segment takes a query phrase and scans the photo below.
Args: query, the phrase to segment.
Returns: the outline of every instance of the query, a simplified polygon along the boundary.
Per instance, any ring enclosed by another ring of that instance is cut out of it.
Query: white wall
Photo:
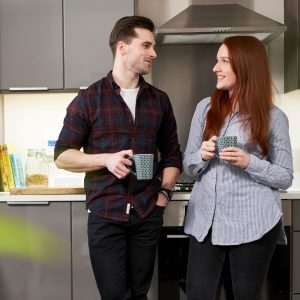
[[[56,94],[58,93],[38,93],[36,94],[8,94],[3,96],[4,100],[3,111],[4,119],[4,139],[6,143],[11,143],[15,145],[16,152],[24,159],[27,155],[27,148],[45,148],[46,144],[46,139],[57,139],[59,133],[62,126],[67,106],[76,94],[68,93]]]
[[[51,139],[56,140],[63,124],[66,108],[75,96],[75,93],[35,93],[33,94],[11,94],[3,95],[3,118],[4,128],[3,133],[4,137],[3,139],[5,143],[12,143],[15,147],[15,151],[20,155],[25,169],[28,148],[46,148],[47,139]],[[50,171],[49,186],[83,186],[83,174],[69,172],[57,169],[53,161],[53,157],[49,157],[49,167]]]
[[[291,141],[293,158],[294,175],[294,179],[292,189],[299,191],[300,189],[300,150],[299,127],[299,123],[300,101],[300,90],[295,90],[285,94],[279,95],[276,99],[276,105],[282,109],[286,114],[288,118],[289,122],[289,132]]]

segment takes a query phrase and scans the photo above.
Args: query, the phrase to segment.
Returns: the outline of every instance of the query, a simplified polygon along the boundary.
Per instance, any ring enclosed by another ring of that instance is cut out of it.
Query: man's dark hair
[[[148,18],[141,16],[127,16],[118,20],[115,25],[110,35],[109,42],[109,44],[113,54],[113,57],[115,57],[116,51],[116,46],[118,42],[122,40],[126,43],[130,43],[131,39],[137,36],[135,30],[135,28],[139,28],[146,29],[152,32],[154,32],[155,27],[152,21]]]

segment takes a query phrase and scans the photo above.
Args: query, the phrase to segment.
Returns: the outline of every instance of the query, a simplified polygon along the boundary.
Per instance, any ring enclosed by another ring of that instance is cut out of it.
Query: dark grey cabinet
[[[300,249],[300,201],[298,200],[294,200],[296,201],[293,201],[293,251],[293,260],[292,258],[293,263],[292,274],[293,274],[292,279],[292,290],[293,294],[300,294],[300,255],[299,257]],[[293,300],[299,299],[300,300],[300,295],[293,295]]]
[[[293,230],[296,231],[300,231],[300,201],[293,201]]]
[[[71,300],[71,250],[70,211],[71,204],[63,202],[40,202],[30,203],[23,202],[10,205],[6,203],[0,203],[0,221],[1,225],[0,232],[0,299],[7,300],[14,300],[18,299],[27,300]]]
[[[109,45],[109,35],[114,24],[121,17],[134,14],[134,0],[84,0],[0,0],[0,90],[21,90],[76,89],[87,86],[106,75],[112,67],[113,60]]]
[[[284,92],[286,93],[296,89],[300,89],[300,47],[299,43],[300,37],[300,33],[299,29],[300,25],[300,4],[299,0],[284,0],[284,22],[287,26],[287,30],[284,34]]]
[[[62,4],[61,0],[0,0],[0,7],[0,89],[5,90],[22,88],[37,89],[50,89],[63,88],[63,47]]]
[[[293,288],[293,293],[296,294],[300,294],[300,255],[299,257],[300,251],[300,232],[294,232],[293,235],[293,277],[292,275],[293,280],[292,284]]]
[[[109,45],[109,35],[116,21],[122,17],[134,14],[134,0],[88,0],[84,1],[80,0],[64,0],[64,39],[65,43],[64,50],[65,76],[65,88],[70,89],[88,86],[106,75],[109,70],[111,70],[113,62],[112,54]]]
[[[85,202],[73,202],[72,205],[72,261],[73,269],[72,267],[73,289],[73,300],[92,299],[101,299],[97,288],[92,269],[90,261],[89,254],[87,236],[87,220],[88,216],[87,212],[85,208]]]

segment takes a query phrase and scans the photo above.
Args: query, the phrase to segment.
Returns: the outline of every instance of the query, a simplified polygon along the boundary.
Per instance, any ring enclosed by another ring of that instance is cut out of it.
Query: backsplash
[[[46,148],[48,140],[56,140],[63,124],[63,120],[66,112],[66,108],[76,95],[76,93],[36,93],[32,94],[7,94],[3,95],[3,102],[4,142],[14,144],[16,153],[20,156],[24,166],[26,162],[28,148]],[[53,157],[49,156],[49,167],[50,171],[49,182],[49,186],[82,186],[83,182],[83,174],[73,173],[57,169],[53,161]]]

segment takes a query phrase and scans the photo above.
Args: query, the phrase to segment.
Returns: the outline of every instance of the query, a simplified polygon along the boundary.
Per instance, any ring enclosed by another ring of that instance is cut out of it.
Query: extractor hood
[[[213,43],[221,43],[225,37],[236,35],[248,35],[255,36],[263,42],[268,42],[282,33],[288,28],[285,25],[264,16],[237,4],[216,4],[212,5],[192,5],[187,8],[164,24],[156,29],[156,34],[157,44],[190,44]]]

